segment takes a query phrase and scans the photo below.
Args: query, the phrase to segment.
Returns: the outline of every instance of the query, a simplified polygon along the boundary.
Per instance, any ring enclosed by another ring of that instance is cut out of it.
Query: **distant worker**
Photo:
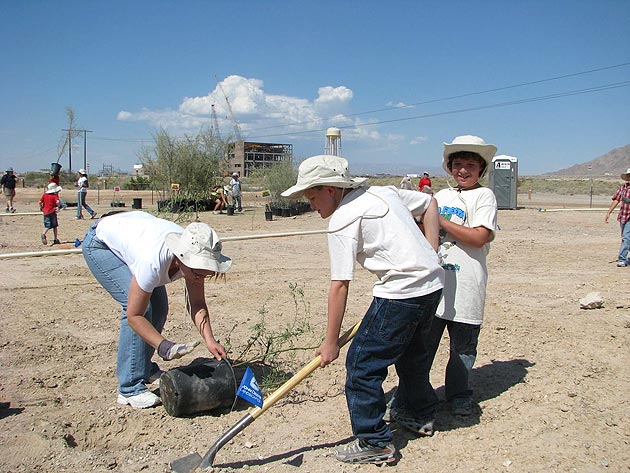
[[[242,212],[241,184],[238,173],[234,172],[231,179],[230,183],[232,199],[232,205],[235,211]]]
[[[219,214],[223,213],[223,209],[227,208],[227,203],[224,192],[223,186],[220,183],[213,185],[210,191],[210,200],[215,203],[213,210],[213,214]]]
[[[1,185],[3,194],[6,199],[6,213],[15,213],[15,209],[13,206],[13,201],[16,194],[16,190],[17,176],[15,176],[14,171],[12,167],[8,167],[5,173],[0,180]]]
[[[413,190],[413,185],[409,176],[404,176],[400,183],[400,189],[411,190]]]
[[[619,203],[621,204],[617,218],[620,224],[621,234],[622,239],[618,255],[617,266],[622,267],[630,266],[630,262],[628,258],[630,247],[630,167],[619,177],[626,182],[618,188],[612,197],[612,202],[605,216],[605,223],[609,223],[609,217],[612,212]]]
[[[86,200],[89,184],[87,173],[84,169],[79,169],[78,174],[79,177],[76,184],[77,189],[77,211],[75,219],[83,219],[82,208],[85,208],[89,213],[92,219],[96,218],[97,213],[87,204]]]
[[[432,187],[432,183],[428,172],[425,171],[422,177],[419,182],[418,189],[420,191],[424,191],[425,186],[430,188]],[[434,192],[428,192],[424,192],[432,194]]]

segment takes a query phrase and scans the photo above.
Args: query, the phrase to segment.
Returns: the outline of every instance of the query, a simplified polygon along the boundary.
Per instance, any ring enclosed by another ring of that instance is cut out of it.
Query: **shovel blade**
[[[170,470],[175,473],[190,473],[196,470],[203,460],[200,454],[195,452],[190,454],[186,456],[173,461],[170,464]]]

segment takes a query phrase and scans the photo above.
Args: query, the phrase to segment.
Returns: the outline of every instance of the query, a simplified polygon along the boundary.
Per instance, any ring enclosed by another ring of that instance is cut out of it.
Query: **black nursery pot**
[[[235,399],[237,386],[235,376],[230,362],[226,359],[220,360],[205,358],[198,358],[188,365],[172,369],[164,373],[160,379],[160,396],[165,409],[168,414],[175,417],[190,415],[223,407],[228,407],[232,405]]]

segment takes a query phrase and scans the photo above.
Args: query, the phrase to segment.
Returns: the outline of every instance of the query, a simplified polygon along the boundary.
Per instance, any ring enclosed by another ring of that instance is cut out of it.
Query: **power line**
[[[362,112],[344,115],[344,117],[351,117],[369,114],[415,107],[420,105],[424,105],[485,94],[538,84],[548,82],[589,74],[622,67],[630,66],[630,62],[626,62],[619,64],[568,74],[510,85],[462,94],[434,99],[408,104],[401,106],[388,107]],[[265,127],[257,128],[249,130],[250,133],[264,130],[282,128],[290,126],[296,126],[309,124],[334,119],[335,115],[325,118],[301,122],[289,123],[282,125],[276,125]]]
[[[576,95],[579,95],[628,86],[627,81],[584,89],[506,102],[441,112],[410,117],[372,122],[363,124],[343,125],[335,125],[339,128],[349,129],[367,126],[419,119],[486,109],[503,107]],[[618,68],[630,66],[630,62],[623,63],[562,75],[478,91],[428,100],[400,106],[388,107],[344,115],[344,117],[354,117],[369,114],[395,110],[400,110],[413,107],[491,93],[506,90],[537,84],[575,77]],[[300,126],[333,120],[336,116],[330,116],[326,118],[250,129],[249,133],[259,131]],[[132,143],[140,143],[151,142],[154,138],[126,138],[106,137],[95,135],[92,140],[110,141]],[[310,130],[261,135],[249,138],[255,139],[279,136],[296,135],[325,131],[326,127]],[[23,158],[34,157],[39,152],[35,151],[22,156]],[[40,152],[41,153],[51,149],[47,149]]]
[[[446,115],[496,108],[504,107],[526,103],[548,100],[575,95],[579,95],[613,89],[630,86],[630,81],[614,83],[589,88],[570,91],[542,96],[534,97],[512,101],[479,106],[434,113],[381,121],[372,122],[363,124],[343,125],[336,125],[341,129],[350,129],[404,121],[407,121]],[[324,132],[326,128],[292,132],[255,136],[250,139],[257,139],[278,136],[297,135]]]

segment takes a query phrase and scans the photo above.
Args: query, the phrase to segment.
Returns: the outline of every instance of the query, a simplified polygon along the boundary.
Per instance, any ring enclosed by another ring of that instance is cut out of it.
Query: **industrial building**
[[[281,161],[287,161],[291,162],[293,157],[293,144],[262,143],[243,141],[236,141],[228,145],[227,155],[231,173],[236,172],[242,177],[248,177],[253,170],[270,167]]]

